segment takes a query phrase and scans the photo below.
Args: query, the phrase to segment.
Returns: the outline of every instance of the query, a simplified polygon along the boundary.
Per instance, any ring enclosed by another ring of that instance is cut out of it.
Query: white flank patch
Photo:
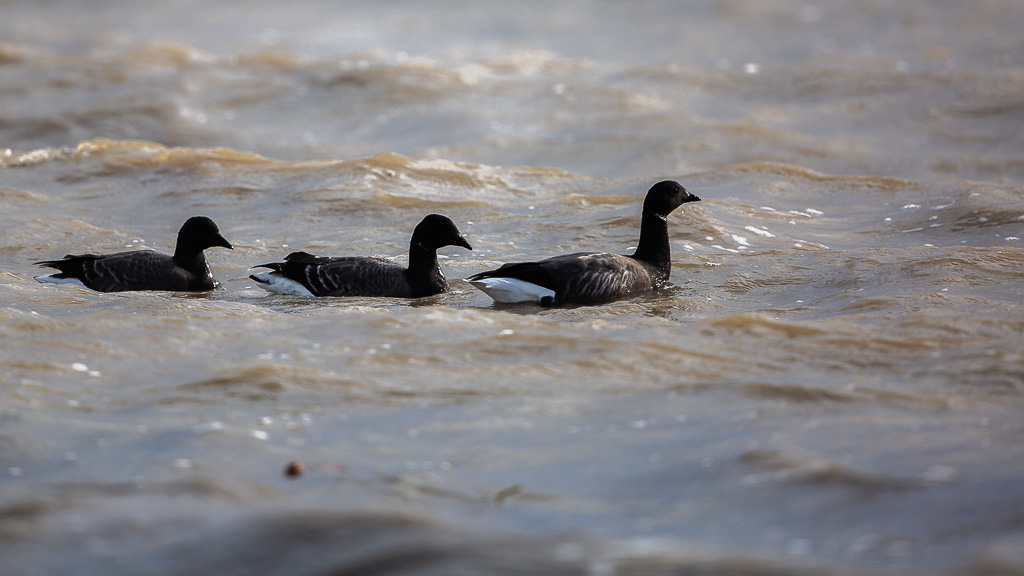
[[[42,283],[67,284],[71,284],[86,288],[82,281],[77,278],[58,278],[53,275],[43,275],[34,277],[34,279]]]
[[[521,280],[509,278],[486,278],[468,281],[474,286],[484,292],[496,302],[505,303],[541,303],[543,298],[555,298],[555,291]]]
[[[314,295],[300,283],[282,276],[275,272],[264,272],[253,275],[260,287],[272,292],[285,295],[307,296],[311,297]]]

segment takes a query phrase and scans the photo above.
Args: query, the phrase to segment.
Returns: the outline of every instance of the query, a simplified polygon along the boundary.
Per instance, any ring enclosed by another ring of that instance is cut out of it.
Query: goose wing
[[[495,270],[480,273],[469,278],[470,282],[492,278],[506,278],[528,283],[553,291],[556,303],[597,303],[612,300],[636,291],[650,289],[656,285],[646,267],[629,256],[601,252],[597,253],[578,253],[562,255],[535,262],[514,263],[506,264]]]
[[[159,290],[178,291],[189,290],[189,275],[184,269],[180,268],[171,256],[148,250],[140,250],[106,255],[85,254],[75,255],[70,254],[59,260],[39,262],[39,265],[57,269],[61,272],[53,277],[61,279],[78,279],[82,284],[91,289],[104,292],[112,292],[134,290]]]
[[[409,287],[405,274],[405,269],[398,264],[384,259],[364,257],[322,257],[303,252],[295,252],[285,257],[284,262],[265,264],[257,267],[269,268],[280,275],[300,284],[314,296],[378,296],[409,297]]]

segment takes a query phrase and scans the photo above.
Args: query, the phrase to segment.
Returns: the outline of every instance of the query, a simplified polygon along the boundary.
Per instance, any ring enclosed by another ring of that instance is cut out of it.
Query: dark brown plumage
[[[216,224],[209,217],[198,216],[189,218],[179,230],[174,256],[147,250],[142,250],[101,255],[92,254],[66,255],[63,259],[37,262],[38,265],[58,269],[60,273],[36,277],[40,282],[55,283],[76,283],[97,291],[112,292],[139,290],[184,291],[194,292],[211,290],[219,286],[212,273],[204,254],[205,249],[216,246],[232,248],[231,244],[221,235]]]
[[[495,270],[480,273],[470,277],[468,281],[491,296],[496,302],[536,302],[543,305],[556,304],[592,304],[610,301],[631,294],[656,288],[668,280],[671,269],[671,258],[666,217],[681,204],[701,200],[675,181],[662,181],[651,187],[646,196],[643,208],[640,236],[636,251],[631,256],[604,252],[567,254],[532,262],[506,264]]]
[[[417,225],[410,240],[409,263],[408,268],[384,259],[368,257],[320,257],[304,252],[294,252],[285,257],[283,262],[264,264],[256,267],[269,268],[271,272],[254,274],[249,276],[268,290],[280,293],[298,295],[349,297],[353,296],[417,298],[437,294],[448,290],[447,282],[437,260],[436,249],[446,246],[459,246],[472,250],[470,244],[463,238],[455,224],[445,216],[430,214]]]

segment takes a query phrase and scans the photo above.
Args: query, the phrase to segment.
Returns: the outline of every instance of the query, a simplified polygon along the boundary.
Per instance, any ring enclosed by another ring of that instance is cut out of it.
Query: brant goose
[[[701,200],[675,181],[662,181],[651,187],[644,199],[640,236],[635,253],[629,256],[610,253],[577,253],[557,256],[534,262],[505,264],[496,270],[479,273],[466,280],[489,295],[495,302],[506,303],[534,302],[545,306],[555,304],[594,304],[609,301],[626,295],[659,287],[669,279],[671,265],[667,218],[670,213],[684,203]]]
[[[359,296],[417,298],[445,292],[449,287],[438,263],[436,249],[447,246],[459,246],[472,250],[471,246],[448,217],[430,213],[415,228],[410,242],[409,267],[405,268],[389,260],[369,257],[318,257],[305,252],[294,252],[285,257],[284,262],[264,264],[256,268],[268,268],[272,271],[259,273],[249,276],[267,290],[282,294],[306,296]]]
[[[59,273],[35,277],[37,281],[49,283],[74,283],[100,292],[111,292],[145,290],[198,292],[211,290],[221,285],[214,277],[204,254],[205,249],[216,246],[232,249],[232,245],[223,237],[212,219],[202,216],[195,216],[188,219],[179,230],[174,256],[170,256],[150,250],[142,250],[102,255],[88,254],[66,255],[63,259],[37,262],[37,265],[58,269]]]

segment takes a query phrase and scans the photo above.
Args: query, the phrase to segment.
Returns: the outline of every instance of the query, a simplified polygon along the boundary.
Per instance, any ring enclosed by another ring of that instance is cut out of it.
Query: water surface
[[[344,573],[733,574],[1024,573],[1024,352],[1024,249],[1022,10],[1013,2],[861,2],[529,3],[512,6],[458,3],[323,3],[6,3],[0,30],[0,537],[0,571],[13,574]],[[663,177],[676,179],[703,199],[672,214],[673,284],[664,290],[596,307],[498,306],[460,279],[505,262],[584,250],[632,251],[644,191]],[[376,255],[405,260],[412,227],[431,211],[451,216],[475,248],[440,251],[452,291],[427,299],[311,299],[268,295],[247,278],[251,266],[300,250],[329,255]],[[236,249],[207,252],[222,289],[208,294],[99,293],[34,282],[35,262],[73,252],[172,248],[179,224],[195,213],[213,217]],[[306,467],[296,480],[282,472],[295,459]]]

